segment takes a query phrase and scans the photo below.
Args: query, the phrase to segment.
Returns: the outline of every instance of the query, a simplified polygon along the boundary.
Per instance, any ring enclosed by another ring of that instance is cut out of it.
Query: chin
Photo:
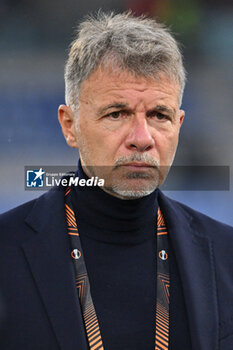
[[[154,192],[155,189],[154,188],[149,190],[142,190],[138,191],[134,190],[123,190],[116,188],[112,188],[112,192],[113,196],[115,193],[115,196],[124,199],[134,199],[141,198],[147,196],[153,192]]]
[[[135,173],[130,173],[120,177],[116,178],[116,176],[109,181],[106,181],[103,190],[116,197],[123,199],[135,199],[147,196],[156,190],[160,186],[161,182],[161,176],[158,172],[154,175],[142,173],[134,172]]]
[[[155,190],[158,186],[158,181],[150,181],[143,179],[136,179],[132,180],[132,178],[129,182],[129,180],[124,183],[124,185],[122,184],[116,183],[111,186],[111,190],[112,194],[121,198],[126,199],[134,199],[143,197],[148,195],[155,191]]]

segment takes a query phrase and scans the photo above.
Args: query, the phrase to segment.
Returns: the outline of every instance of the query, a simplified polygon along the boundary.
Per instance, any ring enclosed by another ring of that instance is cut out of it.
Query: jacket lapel
[[[61,349],[75,348],[80,349],[88,349],[87,344],[85,331],[83,325],[80,307],[75,283],[74,270],[70,255],[69,241],[66,232],[63,191],[59,188],[48,192],[37,200],[31,212],[26,220],[27,224],[36,232],[32,238],[24,243],[22,247],[31,270],[34,279],[46,310],[59,345]]]
[[[188,316],[191,339],[193,350],[218,350],[218,317],[216,287],[215,274],[212,245],[210,240],[195,228],[193,221],[190,215],[177,203],[168,199],[160,192],[159,202],[164,215],[170,238],[174,249],[181,278],[187,312]]]

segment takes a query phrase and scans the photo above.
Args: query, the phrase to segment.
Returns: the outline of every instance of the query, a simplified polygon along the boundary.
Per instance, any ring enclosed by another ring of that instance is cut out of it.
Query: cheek
[[[178,133],[170,132],[172,133],[167,133],[162,135],[160,138],[158,146],[159,147],[160,159],[161,164],[166,165],[170,165],[171,161],[173,160],[174,154],[176,150],[178,142]]]
[[[91,130],[94,129],[90,127],[90,125],[84,121],[86,120],[80,120],[80,122],[77,126],[76,130],[77,142],[81,150],[81,148],[90,149],[94,147],[95,147],[95,142],[99,140],[98,139],[95,135],[96,130]]]

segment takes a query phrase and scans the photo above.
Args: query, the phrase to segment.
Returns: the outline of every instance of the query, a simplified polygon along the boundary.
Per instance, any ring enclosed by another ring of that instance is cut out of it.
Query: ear
[[[62,129],[62,131],[67,143],[70,147],[77,148],[78,148],[77,144],[77,140],[75,130],[75,117],[73,112],[69,106],[64,105],[60,105],[58,109],[58,119]]]
[[[183,110],[179,110],[179,120],[180,128],[182,124],[185,116],[185,111]]]

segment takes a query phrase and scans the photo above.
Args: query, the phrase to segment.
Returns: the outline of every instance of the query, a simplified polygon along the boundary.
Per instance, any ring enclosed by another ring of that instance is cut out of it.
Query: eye
[[[113,120],[117,120],[123,117],[126,113],[123,111],[116,111],[112,112],[106,115],[105,118],[107,118]]]
[[[121,111],[116,111],[111,113],[109,115],[107,115],[113,119],[119,119],[119,118],[121,115],[122,114]]]
[[[169,119],[168,116],[159,112],[157,112],[156,115],[159,120],[165,119]]]
[[[155,118],[155,117],[159,120],[170,120],[170,117],[167,115],[157,111],[153,111],[149,113],[148,112],[147,117]]]

